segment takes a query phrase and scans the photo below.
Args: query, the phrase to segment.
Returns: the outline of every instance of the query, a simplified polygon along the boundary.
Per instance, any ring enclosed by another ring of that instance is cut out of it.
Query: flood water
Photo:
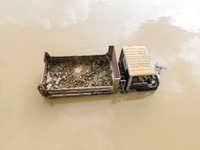
[[[200,100],[199,96],[200,86],[200,2],[196,0],[179,0],[175,1],[169,0],[157,0],[151,1],[145,0],[137,1],[125,0],[121,1],[117,0],[48,0],[0,0],[0,122],[0,150],[19,150],[23,149],[36,150],[78,150],[82,149],[87,150],[194,150],[200,150]],[[156,91],[140,92],[134,92],[126,94],[119,94],[48,99],[41,96],[37,90],[37,86],[40,81],[43,68],[43,56],[45,51],[53,55],[105,54],[110,44],[114,45],[118,58],[123,45],[141,45],[146,47],[153,61],[166,68],[161,71],[161,83]]]

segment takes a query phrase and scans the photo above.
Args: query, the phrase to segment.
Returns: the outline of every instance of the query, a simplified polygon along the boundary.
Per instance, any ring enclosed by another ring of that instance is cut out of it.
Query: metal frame
[[[85,55],[65,56],[50,56],[49,53],[45,52],[44,59],[44,66],[42,75],[41,80],[38,86],[38,89],[41,95],[47,97],[61,97],[70,96],[87,95],[102,94],[107,93],[105,94],[112,93],[117,93],[118,91],[120,79],[120,74],[115,51],[114,46],[109,46],[108,52],[106,54],[100,55]],[[46,81],[47,79],[48,67],[48,63],[60,63],[70,61],[80,62],[84,62],[84,60],[91,60],[95,58],[93,57],[102,57],[106,55],[109,56],[111,59],[111,64],[113,80],[113,86],[109,86],[89,87],[72,88],[52,89],[47,89],[45,86]]]

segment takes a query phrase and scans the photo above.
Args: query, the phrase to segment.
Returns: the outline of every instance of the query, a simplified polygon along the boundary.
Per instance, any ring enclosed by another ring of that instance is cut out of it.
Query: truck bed
[[[100,94],[117,92],[119,84],[120,76],[119,69],[117,63],[115,51],[113,46],[109,46],[109,49],[107,53],[102,55],[89,55],[67,56],[50,56],[46,51],[44,58],[44,67],[41,81],[38,86],[38,89],[43,96],[52,97],[59,97],[68,96],[83,95]]]

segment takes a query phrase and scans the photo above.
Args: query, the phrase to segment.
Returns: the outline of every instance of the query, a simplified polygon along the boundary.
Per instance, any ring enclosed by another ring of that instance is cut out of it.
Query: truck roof
[[[129,73],[130,76],[134,76],[149,75],[154,75],[156,74],[154,66],[148,54],[146,47],[142,46],[125,46],[122,48],[125,58],[126,58],[126,62]]]

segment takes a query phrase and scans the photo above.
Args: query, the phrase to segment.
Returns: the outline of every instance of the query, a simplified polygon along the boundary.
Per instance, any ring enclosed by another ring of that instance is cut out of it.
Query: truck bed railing
[[[106,54],[96,55],[87,55],[67,56],[50,56],[49,53],[45,52],[44,59],[44,67],[42,75],[41,81],[38,86],[38,91],[39,89],[40,94],[46,97],[61,97],[66,96],[85,95],[103,94],[106,93],[117,93],[119,86],[120,78],[120,74],[116,57],[114,46],[109,46],[108,52]],[[113,81],[112,86],[107,85],[103,86],[97,86],[81,87],[61,88],[55,89],[57,88],[49,89],[47,87],[47,77],[49,64],[58,64],[67,62],[71,62],[76,64],[79,63],[92,62],[97,59],[105,58],[106,56],[110,57],[111,61],[110,62],[110,66],[112,70],[111,74],[112,78]]]

